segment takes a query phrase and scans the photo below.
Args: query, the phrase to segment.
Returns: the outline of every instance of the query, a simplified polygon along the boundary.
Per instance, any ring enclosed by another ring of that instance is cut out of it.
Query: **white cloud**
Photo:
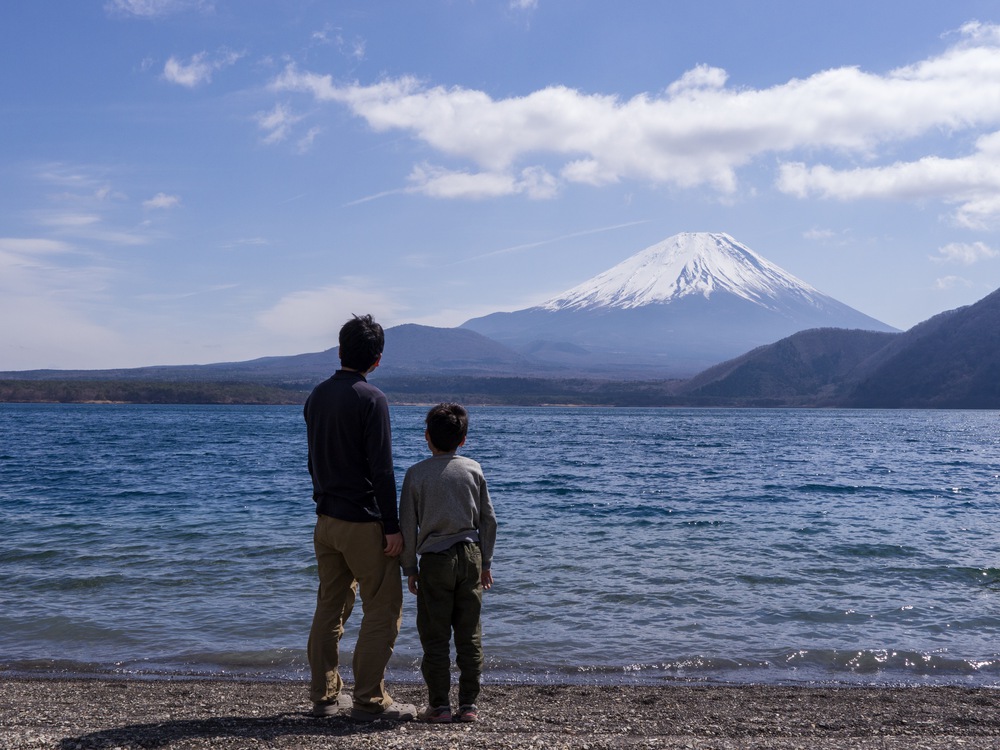
[[[808,166],[800,162],[782,165],[777,184],[780,190],[798,197],[818,196],[843,200],[878,199],[916,200],[939,199],[951,204],[959,204],[955,217],[959,225],[975,228],[982,227],[1000,215],[1000,131],[978,138],[975,154],[956,158],[930,156],[911,162],[900,162],[884,166],[838,170],[826,165]]]
[[[151,236],[136,219],[135,206],[123,193],[113,188],[105,175],[109,168],[96,166],[51,164],[37,171],[35,177],[42,185],[55,185],[66,190],[48,195],[50,206],[31,211],[32,219],[38,227],[44,229],[46,234],[58,240],[70,239],[77,243],[81,251],[86,248],[87,241],[113,245],[134,246],[149,243]],[[160,195],[152,200],[169,200],[169,196]],[[99,253],[101,248],[93,248]]]
[[[104,268],[79,264],[79,255],[71,244],[47,238],[8,238],[0,238],[0,320],[17,323],[0,326],[0,370],[15,370],[62,366],[68,361],[96,366],[95,357],[117,343],[116,336],[107,329],[91,321],[87,311],[90,304],[105,293],[108,273]],[[63,264],[62,256],[76,255],[69,264]]]
[[[658,95],[643,94],[627,99],[555,86],[499,100],[484,92],[461,87],[429,86],[412,77],[388,79],[369,85],[336,83],[332,77],[289,66],[270,83],[273,91],[305,93],[322,102],[340,103],[378,132],[403,131],[448,158],[468,160],[474,167],[427,175],[421,166],[414,171],[426,189],[442,196],[510,195],[524,169],[540,169],[561,181],[599,186],[629,180],[686,187],[706,185],[728,196],[739,191],[738,170],[763,155],[816,154],[854,155],[875,164],[883,145],[898,154],[901,143],[929,134],[941,136],[1000,125],[1000,26],[971,24],[956,32],[957,40],[940,54],[880,75],[845,66],[767,88],[727,87],[726,71],[701,64],[683,75]],[[935,184],[944,156],[928,155],[916,173],[897,180],[902,196],[944,198],[960,204],[959,220],[969,224],[1000,211],[1000,199],[991,199],[997,169],[986,137],[975,154],[955,162],[951,179],[960,186],[969,182],[968,171],[979,172],[977,189],[962,197]],[[782,167],[778,188],[795,195],[821,194],[833,168],[794,162]],[[862,172],[852,184],[871,174]],[[869,169],[895,169],[881,165]]]
[[[410,192],[415,192],[437,198],[459,198],[478,199],[520,194],[526,194],[532,198],[540,199],[554,197],[558,190],[557,180],[540,167],[527,168],[518,176],[502,172],[490,172],[474,173],[451,171],[425,164],[416,166],[408,177],[411,183]]]
[[[222,247],[229,249],[244,246],[266,246],[270,244],[268,240],[262,237],[249,237],[245,238],[240,238],[223,244]]]
[[[537,9],[538,4],[538,0],[510,0],[510,8],[516,10],[522,10],[529,11]]]
[[[67,243],[61,241],[43,238],[20,238],[0,237],[0,253],[4,254],[9,258],[13,256],[27,256],[62,253],[72,252],[73,248]]]
[[[112,15],[127,16],[150,19],[161,17],[189,10],[211,11],[214,7],[213,3],[209,0],[108,0],[105,4],[105,10]]]
[[[334,45],[342,55],[352,60],[359,61],[365,59],[366,47],[366,42],[363,38],[356,36],[350,39],[344,36],[343,30],[328,23],[320,30],[312,34],[311,39],[318,44],[325,45]]]
[[[255,116],[258,125],[266,134],[263,139],[263,143],[272,144],[285,140],[289,135],[293,126],[303,118],[299,115],[294,114],[287,106],[279,103],[270,112],[259,112]]]
[[[1000,44],[1000,25],[989,24],[985,24],[978,21],[970,21],[962,26],[957,33],[965,38],[958,43],[963,44]]]
[[[169,82],[191,88],[210,82],[214,73],[235,63],[242,57],[242,53],[224,51],[210,59],[205,51],[194,55],[185,63],[172,55],[164,65],[163,78]]]
[[[950,243],[939,248],[938,256],[934,256],[931,260],[940,261],[955,262],[967,265],[972,265],[982,260],[997,257],[1000,253],[982,242],[972,243]]]
[[[952,275],[939,278],[935,280],[934,289],[941,291],[948,291],[957,287],[970,288],[974,285],[972,282],[962,277]]]
[[[322,128],[318,127],[312,127],[306,134],[297,141],[296,150],[300,153],[307,153],[311,148],[315,140],[322,131]]]
[[[728,75],[725,70],[705,65],[698,65],[693,69],[684,73],[681,78],[669,85],[667,89],[668,94],[673,97],[688,93],[696,97],[698,92],[708,89],[723,89],[728,78]]]
[[[74,306],[59,298],[6,294],[0,297],[0,319],[9,321],[16,320],[19,324],[3,326],[0,336],[0,370],[21,370],[45,368],[65,368],[68,361],[75,367],[96,368],[106,364],[107,352],[120,347],[121,343],[118,336],[108,329],[90,321]]]
[[[170,57],[166,62],[163,73],[164,77],[167,81],[188,87],[194,87],[200,84],[210,81],[214,68],[211,64],[205,61],[205,52],[194,55],[186,64],[174,57]]]
[[[833,231],[828,229],[813,228],[803,233],[803,237],[808,240],[822,240],[831,239],[837,234]]]
[[[272,307],[257,315],[257,323],[267,333],[279,337],[285,349],[314,351],[323,350],[337,345],[337,335],[343,323],[354,315],[372,314],[378,322],[387,327],[400,318],[400,308],[391,295],[360,279],[346,279],[344,284],[290,293]]]
[[[176,207],[181,204],[179,196],[165,194],[167,193],[159,192],[154,197],[143,202],[143,207],[149,209],[168,209]]]

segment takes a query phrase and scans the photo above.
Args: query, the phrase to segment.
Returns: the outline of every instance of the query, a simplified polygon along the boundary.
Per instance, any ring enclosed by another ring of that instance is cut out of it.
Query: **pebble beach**
[[[0,748],[78,750],[94,748],[164,748],[194,750],[207,748],[383,748],[390,750],[465,748],[511,749],[516,748],[680,748],[729,750],[739,748],[891,748],[910,749],[1000,748],[1000,691],[983,688],[941,687],[790,687],[767,685],[695,685],[631,686],[487,685],[480,699],[480,720],[472,724],[433,725],[379,721],[361,725],[346,717],[312,718],[304,686],[293,682],[258,682],[227,680],[52,679],[10,677],[0,682]],[[422,685],[392,685],[394,699],[421,704]]]

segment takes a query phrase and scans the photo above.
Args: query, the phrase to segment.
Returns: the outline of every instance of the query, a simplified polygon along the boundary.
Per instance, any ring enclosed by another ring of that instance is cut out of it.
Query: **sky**
[[[52,0],[11,0],[0,12],[0,370],[87,369],[221,362],[320,351],[335,346],[338,327],[353,314],[371,313],[386,327],[407,323],[451,327],[483,314],[535,306],[678,232],[724,232],[819,290],[902,331],[943,311],[973,303],[1000,287],[1000,8],[994,0],[839,0],[835,3],[770,0]]]

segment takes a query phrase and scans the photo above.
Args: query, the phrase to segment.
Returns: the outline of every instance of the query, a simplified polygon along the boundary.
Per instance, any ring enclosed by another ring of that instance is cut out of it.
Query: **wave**
[[[483,675],[484,683],[548,684],[647,685],[668,683],[805,685],[820,686],[858,685],[875,686],[956,685],[971,687],[1000,687],[1000,657],[982,660],[952,656],[944,651],[802,649],[776,652],[766,658],[758,659],[693,655],[662,662],[597,665],[546,664],[526,659],[513,659],[508,656],[488,656]],[[175,656],[108,663],[50,659],[23,659],[0,662],[0,676],[69,677],[97,677],[135,679],[240,679],[270,681],[308,681],[308,666],[304,650],[279,649],[262,651],[179,654]],[[386,674],[389,681],[412,683],[421,681],[418,656],[394,657]],[[342,673],[346,681],[351,682],[350,653],[345,653]]]

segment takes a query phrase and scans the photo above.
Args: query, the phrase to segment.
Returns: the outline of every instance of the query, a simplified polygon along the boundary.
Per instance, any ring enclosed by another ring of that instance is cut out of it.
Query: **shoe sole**
[[[316,718],[325,718],[337,716],[342,716],[352,710],[353,702],[349,696],[342,695],[337,702],[324,705],[318,707],[314,705],[310,715]]]
[[[414,721],[416,717],[409,714],[391,714],[384,712],[376,713],[358,710],[352,710],[349,717],[355,721],[367,723],[381,720],[401,722],[406,721]]]

